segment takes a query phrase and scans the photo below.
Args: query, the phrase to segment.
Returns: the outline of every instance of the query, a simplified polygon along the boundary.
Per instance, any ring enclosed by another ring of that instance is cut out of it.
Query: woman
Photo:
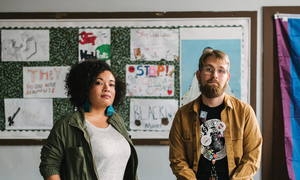
[[[71,102],[78,110],[70,114],[66,115],[56,122],[41,152],[41,158],[40,171],[44,179],[51,180],[61,179],[66,180],[93,180],[97,179],[104,180],[116,180],[121,179],[132,180],[137,179],[137,154],[126,130],[123,120],[118,113],[114,112],[113,107],[117,106],[125,95],[126,90],[126,86],[124,82],[113,74],[109,65],[102,61],[90,59],[74,65],[66,77],[66,88]]]

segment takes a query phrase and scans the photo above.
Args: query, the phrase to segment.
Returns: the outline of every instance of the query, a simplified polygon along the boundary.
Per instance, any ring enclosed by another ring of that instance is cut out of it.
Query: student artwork
[[[130,44],[131,58],[129,58],[133,61],[159,61],[163,60],[170,61],[178,61],[178,49],[179,45],[178,36],[178,29],[131,29],[131,40]]]
[[[49,61],[49,30],[1,30],[1,47],[2,61]]]
[[[101,60],[109,60],[110,58],[110,29],[79,29],[79,60],[84,60],[90,58],[97,58]]]
[[[173,99],[163,99],[165,100],[159,99],[131,99],[130,104],[130,129],[133,130],[170,130],[174,116],[177,111],[178,107],[178,101]]]
[[[64,82],[67,71],[68,73],[69,66],[55,66],[51,67],[23,67],[23,97],[26,98],[67,98],[67,95],[65,93],[64,86]]]
[[[5,106],[5,129],[8,130],[13,130],[34,129],[51,129],[53,125],[53,114],[52,99],[6,99],[4,100]]]
[[[174,96],[174,69],[174,65],[126,65],[126,83],[128,83],[126,96]]]

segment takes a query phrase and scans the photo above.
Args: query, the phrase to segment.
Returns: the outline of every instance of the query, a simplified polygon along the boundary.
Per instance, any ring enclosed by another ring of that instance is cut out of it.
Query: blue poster
[[[226,93],[231,95],[241,100],[241,43],[241,39],[197,39],[193,40],[189,39],[190,40],[181,40],[181,99],[186,95],[192,91],[198,91],[200,95],[197,81],[196,83],[194,78],[195,74],[198,69],[199,62],[199,58],[201,57],[203,51],[206,47],[210,47],[214,49],[220,50],[227,54],[229,58],[230,62],[230,68],[229,72],[231,76],[230,80],[226,89]],[[190,101],[194,99],[188,100]],[[194,89],[198,88],[197,90]],[[197,83],[197,85],[194,84]]]

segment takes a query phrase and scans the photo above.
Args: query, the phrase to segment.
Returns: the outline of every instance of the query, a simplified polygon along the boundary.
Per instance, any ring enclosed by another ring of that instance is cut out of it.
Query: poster
[[[246,45],[244,39],[247,38],[243,36],[244,32],[242,27],[207,27],[203,28],[181,28],[180,31],[181,53],[181,95],[181,106],[197,98],[200,94],[197,77],[194,75],[198,69],[199,61],[203,51],[207,46],[224,52],[228,55],[230,62],[230,68],[229,72],[231,76],[228,84],[225,90],[226,93],[248,103],[249,86],[250,82],[248,78],[250,73],[249,66],[249,58]]]
[[[110,29],[79,29],[79,60],[82,60],[90,58],[97,58],[103,60],[110,60]]]
[[[131,29],[130,49],[131,59],[133,61],[139,61],[137,60],[145,61],[157,61],[164,60],[171,61],[178,60],[178,49],[179,45],[178,36],[178,29]]]
[[[69,66],[55,66],[51,67],[23,67],[23,97],[26,98],[67,98],[67,96],[64,89],[66,73],[69,71]]]
[[[49,30],[1,30],[1,47],[2,61],[49,61]]]
[[[174,81],[175,71],[173,65],[126,65],[126,75],[127,91],[126,96],[166,96],[171,97],[169,96],[174,96]]]
[[[5,99],[5,129],[7,130],[38,129],[51,129],[53,125],[53,114],[52,99]]]
[[[130,102],[130,129],[133,130],[170,130],[174,117],[178,109],[178,100],[170,99],[131,99]]]

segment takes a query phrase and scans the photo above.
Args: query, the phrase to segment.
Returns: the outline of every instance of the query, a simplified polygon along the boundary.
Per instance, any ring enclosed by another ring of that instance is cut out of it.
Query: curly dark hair
[[[78,62],[71,67],[69,71],[66,75],[65,84],[65,88],[72,104],[76,107],[80,107],[83,106],[86,100],[86,95],[93,83],[95,82],[98,75],[106,70],[111,72],[115,78],[115,92],[116,90],[115,98],[113,104],[114,108],[118,106],[124,97],[126,93],[126,85],[121,78],[116,76],[112,71],[111,67],[104,61],[93,58],[84,61]]]

